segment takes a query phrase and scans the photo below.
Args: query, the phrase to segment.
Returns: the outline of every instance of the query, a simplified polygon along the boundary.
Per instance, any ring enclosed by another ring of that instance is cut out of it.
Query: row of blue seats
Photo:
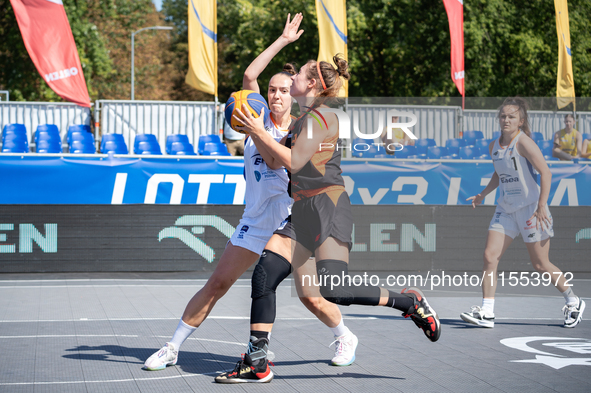
[[[69,127],[66,140],[69,146],[69,152],[76,154],[96,154],[95,140],[89,125],[74,125]],[[29,148],[26,127],[22,124],[11,124],[4,127],[2,135],[2,152],[19,153],[29,153]],[[35,135],[36,153],[62,153],[62,142],[59,130],[55,124],[38,125]],[[198,148],[199,155],[208,155],[229,156],[227,148],[218,135],[204,135],[199,137]],[[165,152],[170,155],[196,155],[195,151],[187,136],[182,134],[174,134],[167,137]],[[155,135],[149,134],[138,134],[134,141],[134,154],[162,155],[160,145]],[[104,134],[101,139],[100,149],[102,153],[128,154],[128,148],[122,134]]]
[[[462,138],[448,139],[443,147],[438,146],[433,138],[424,138],[415,140],[414,146],[406,146],[401,151],[397,151],[394,156],[398,158],[441,159],[490,159],[489,150],[488,148],[490,143],[500,137],[500,132],[495,132],[492,139],[484,139],[482,131],[465,131]],[[393,156],[387,154],[383,147],[378,148],[369,141],[361,138],[358,138],[353,141],[353,157],[366,158],[385,158]],[[553,140],[544,140],[543,135],[538,132],[534,132],[531,137],[539,146],[546,160],[559,160],[552,156]],[[591,134],[583,134],[583,139],[587,139],[591,140]],[[365,147],[369,145],[370,146],[366,151]],[[363,146],[356,149],[355,146]]]

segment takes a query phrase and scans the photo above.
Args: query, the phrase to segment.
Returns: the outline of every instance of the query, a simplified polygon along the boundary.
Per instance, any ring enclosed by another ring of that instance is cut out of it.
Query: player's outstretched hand
[[[290,23],[290,14],[288,14],[282,37],[287,39],[288,42],[291,43],[297,40],[303,34],[304,30],[298,30],[299,27],[303,18],[302,13],[297,13],[294,17]]]
[[[477,196],[473,196],[466,199],[468,201],[472,201],[472,205],[474,209],[476,206],[481,204],[484,198],[485,197],[480,194],[475,195]]]
[[[234,118],[245,126],[240,127],[236,126],[236,129],[247,133],[255,136],[259,132],[265,132],[264,123],[265,108],[261,108],[261,112],[260,116],[255,118],[248,109],[249,108],[244,103],[240,111],[235,111]]]
[[[539,229],[544,230],[545,228],[549,228],[551,223],[551,219],[548,215],[546,207],[546,205],[541,206],[539,204],[536,210],[532,216],[530,217],[529,221],[531,221],[535,218],[536,225],[536,229]]]

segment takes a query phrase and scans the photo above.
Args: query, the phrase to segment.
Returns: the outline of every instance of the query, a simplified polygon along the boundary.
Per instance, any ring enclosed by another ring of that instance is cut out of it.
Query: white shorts
[[[521,233],[525,243],[532,243],[541,241],[554,236],[553,227],[553,220],[547,205],[546,207],[547,213],[550,220],[550,226],[543,229],[536,229],[536,219],[529,220],[537,209],[537,203],[533,203],[518,210],[512,213],[506,213],[497,207],[489,226],[489,230],[493,230],[505,234],[513,239]]]
[[[240,221],[235,231],[229,241],[232,245],[241,247],[260,255],[273,233],[285,218],[289,215],[290,211],[291,202],[284,199],[280,201],[274,202],[270,202],[264,210],[264,213],[257,217],[243,217]]]

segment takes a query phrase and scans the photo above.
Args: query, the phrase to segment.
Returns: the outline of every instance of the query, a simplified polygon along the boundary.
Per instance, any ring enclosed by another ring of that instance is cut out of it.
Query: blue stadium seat
[[[436,146],[436,143],[434,139],[428,138],[422,138],[416,140],[414,145],[416,148],[416,154],[420,156],[419,157],[423,158],[427,158],[427,153],[428,147],[432,146]]]
[[[215,134],[210,134],[208,135],[200,135],[198,141],[198,153],[202,155],[205,150],[205,145],[208,143],[214,143],[221,144],[222,142],[219,136]]]
[[[378,154],[382,154],[383,153],[383,149],[380,149],[380,152],[378,152],[377,148],[375,145],[371,145],[369,149],[370,150],[364,151],[362,153],[362,157],[365,158],[376,158],[374,157]]]
[[[427,158],[430,159],[440,159],[444,156],[448,156],[448,149],[445,147],[433,146],[429,146],[427,154]]]
[[[481,139],[477,139],[475,145],[477,147],[482,150],[486,148],[487,152],[490,144],[493,140]]]
[[[540,141],[544,140],[544,137],[542,133],[538,132],[533,132],[531,133],[531,137],[537,144]]]
[[[585,133],[582,135],[582,139],[585,140],[591,140],[591,133]]]
[[[479,158],[478,156],[478,159],[485,160],[490,160],[491,158],[488,148],[484,149],[481,149],[480,152],[481,154]]]
[[[26,126],[23,124],[13,123],[15,124],[8,124],[4,126],[2,136],[2,138],[3,142],[5,138],[9,135],[13,135],[13,134],[25,136],[25,138],[27,134],[26,130]]]
[[[70,145],[73,141],[82,141],[85,143],[90,143],[94,144],[95,140],[94,139],[94,135],[91,133],[83,131],[75,131],[70,134],[68,143],[69,141]]]
[[[189,140],[187,135],[183,134],[175,134],[171,135],[168,135],[166,141],[166,145],[165,149],[167,154],[171,154],[171,148],[173,143],[178,142],[185,144],[191,145],[192,146]]]
[[[497,139],[501,136],[501,132],[500,131],[497,131],[493,132],[492,140],[493,139]]]
[[[96,153],[96,149],[94,143],[88,143],[87,141],[83,140],[72,140],[71,144],[70,142],[70,147],[69,152],[73,154],[94,154]]]
[[[202,155],[219,156],[230,156],[230,154],[227,149],[226,145],[222,143],[206,143],[204,147],[203,153],[201,153]]]
[[[101,137],[101,144],[100,149],[102,153],[109,153],[111,152],[115,154],[128,154],[128,149],[124,138],[122,134],[111,133],[113,134],[106,134]]]
[[[136,155],[137,154],[141,154],[143,153],[137,153],[140,143],[145,142],[147,142],[153,145],[159,145],[158,139],[157,139],[156,135],[152,134],[138,134],[135,136],[133,149]],[[158,150],[160,150],[161,155],[161,151],[159,146]],[[145,144],[142,146],[147,147]],[[142,150],[146,150],[147,149],[142,149]],[[145,153],[143,154],[148,154],[149,153]]]
[[[139,141],[136,147],[134,141],[134,152],[135,154],[146,155],[162,155],[161,149],[159,143],[155,143],[152,141]]]
[[[27,143],[28,145],[28,138],[26,134],[19,133],[15,133],[11,131],[7,131],[3,136],[2,140],[3,142],[12,141],[23,141]]]
[[[464,160],[469,159],[474,159],[480,157],[480,149],[476,147],[470,146],[464,146],[459,148],[459,158]]]
[[[459,148],[463,146],[466,146],[466,141],[463,139],[448,139],[445,146],[448,150],[448,155],[452,156],[457,158],[459,153]]]
[[[61,138],[59,130],[57,126],[53,124],[45,124],[43,125],[39,125],[36,130],[35,135],[35,143],[37,144],[40,140],[57,141],[61,142]]]
[[[475,141],[478,139],[483,139],[484,137],[483,132],[479,131],[465,131],[463,134],[463,139],[466,140],[466,146],[475,145]]]
[[[196,154],[193,149],[193,147],[190,143],[178,142],[173,142],[171,145],[170,149],[167,154],[174,155],[196,155]]]
[[[554,144],[553,141],[545,140],[543,140],[538,142],[539,147],[542,152],[543,156],[547,156],[552,157],[552,152]]]
[[[29,151],[28,143],[26,143],[26,139],[8,139],[3,141],[2,150],[3,153],[28,153]]]
[[[71,134],[75,132],[92,134],[91,129],[89,125],[71,125],[68,129],[67,136],[67,140],[69,144],[71,141]]]
[[[414,146],[404,146],[403,150],[397,151],[395,153],[394,158],[412,158],[416,157],[416,147]]]
[[[50,139],[41,139],[36,142],[36,153],[62,153],[62,145],[60,140]]]
[[[125,143],[111,140],[108,140],[101,143],[101,153],[106,154],[110,153],[117,154],[128,154],[128,149]]]

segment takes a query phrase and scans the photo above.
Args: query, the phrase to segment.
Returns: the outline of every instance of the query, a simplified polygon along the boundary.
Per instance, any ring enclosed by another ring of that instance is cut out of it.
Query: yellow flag
[[[217,64],[217,11],[216,0],[189,0],[188,5],[188,33],[189,55],[189,68],[186,78],[186,83],[197,89],[216,96],[218,95]]]
[[[325,61],[334,64],[332,61],[333,56],[340,53],[348,62],[347,45],[346,0],[316,0],[316,7],[320,42],[319,49],[318,61]],[[348,96],[348,83],[346,80],[338,96]]]
[[[558,41],[558,61],[557,84],[557,104],[559,109],[564,107],[572,101],[575,106],[575,100],[574,79],[573,75],[572,62],[570,38],[569,24],[567,0],[555,0],[556,22]]]

